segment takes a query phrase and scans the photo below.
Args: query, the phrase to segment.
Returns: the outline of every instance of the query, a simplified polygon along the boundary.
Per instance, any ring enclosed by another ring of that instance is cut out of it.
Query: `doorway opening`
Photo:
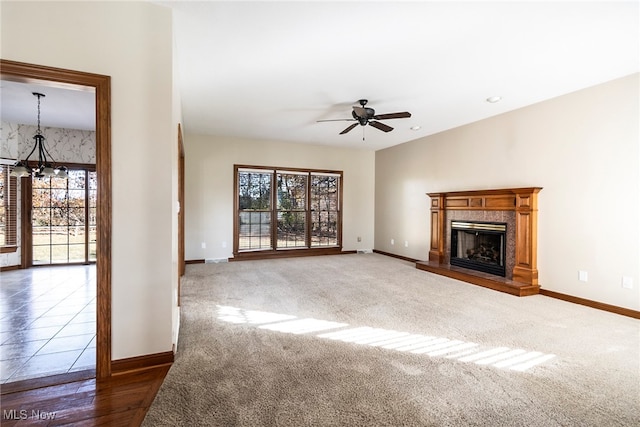
[[[96,288],[96,303],[95,374],[98,379],[109,377],[111,373],[111,153],[110,130],[110,77],[101,75],[4,60],[0,60],[1,80],[6,81],[35,84],[51,87],[79,90],[91,90],[95,92],[95,101],[96,179],[97,183],[95,217],[96,231],[95,236],[96,260],[95,273]],[[20,267],[27,268],[29,260],[23,257]]]

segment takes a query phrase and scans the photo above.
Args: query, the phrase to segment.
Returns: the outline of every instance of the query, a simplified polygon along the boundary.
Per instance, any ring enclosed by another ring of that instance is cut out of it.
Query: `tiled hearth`
[[[416,263],[416,268],[451,277],[481,286],[520,296],[533,295],[539,292],[537,264],[537,193],[542,189],[539,187],[509,189],[468,191],[441,193],[429,193],[431,200],[431,248],[428,261]],[[505,277],[498,276],[450,265],[451,231],[451,220],[507,223],[505,270]]]

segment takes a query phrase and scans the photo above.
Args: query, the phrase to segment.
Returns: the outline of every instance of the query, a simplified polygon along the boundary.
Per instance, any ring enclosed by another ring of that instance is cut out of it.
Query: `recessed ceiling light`
[[[493,96],[486,99],[486,101],[490,103],[495,103],[499,102],[502,98],[501,96]]]
[[[419,126],[415,125],[417,126],[412,126],[410,129],[414,131],[420,130],[421,128],[421,126]]]

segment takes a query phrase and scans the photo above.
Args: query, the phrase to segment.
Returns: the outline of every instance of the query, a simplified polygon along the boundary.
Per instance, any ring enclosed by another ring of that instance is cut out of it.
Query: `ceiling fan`
[[[364,126],[368,124],[384,132],[390,132],[393,128],[377,120],[381,120],[403,118],[407,118],[411,117],[411,113],[407,112],[402,112],[383,114],[376,114],[374,108],[365,107],[368,102],[368,99],[360,99],[358,102],[361,106],[353,106],[352,115],[353,118],[339,119],[318,120],[318,122],[339,121],[356,121],[341,132],[340,135],[348,133],[350,131],[358,125]]]

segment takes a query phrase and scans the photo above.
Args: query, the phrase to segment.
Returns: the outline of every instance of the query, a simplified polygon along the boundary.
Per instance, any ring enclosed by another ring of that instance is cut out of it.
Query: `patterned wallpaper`
[[[82,130],[41,127],[45,142],[46,148],[56,163],[72,163],[95,164],[96,151],[95,132]],[[34,142],[33,137],[36,132],[37,126],[30,125],[1,122],[0,135],[0,157],[23,160],[33,147]],[[31,156],[32,160],[37,159],[37,153]]]

